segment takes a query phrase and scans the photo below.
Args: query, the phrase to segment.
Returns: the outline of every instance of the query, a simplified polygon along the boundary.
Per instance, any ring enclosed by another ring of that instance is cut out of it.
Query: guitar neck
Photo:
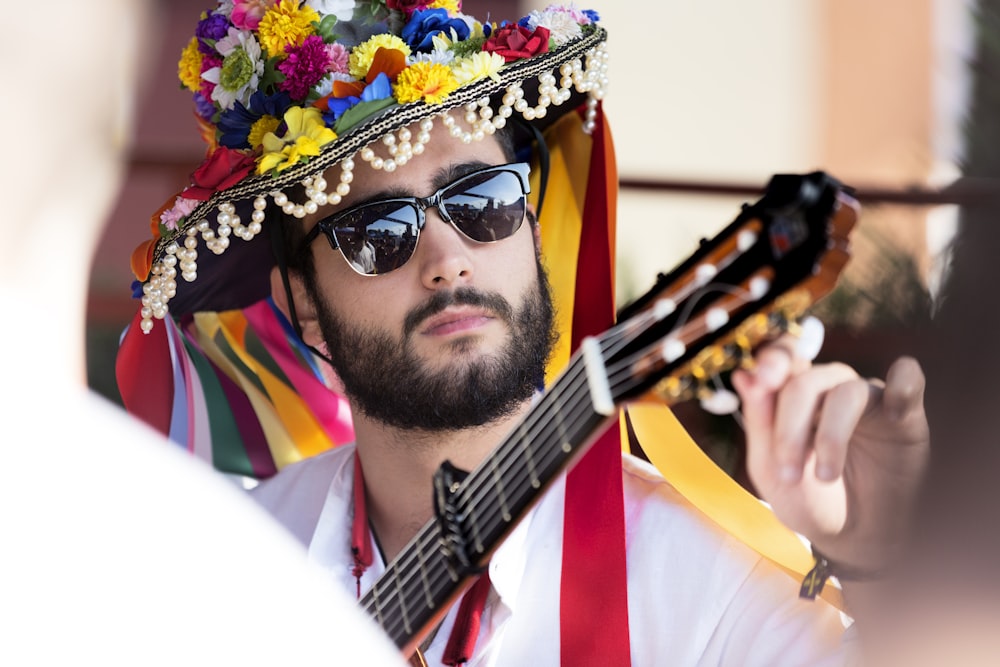
[[[532,506],[539,496],[575,458],[583,453],[602,423],[611,418],[594,410],[583,359],[576,355],[568,367],[525,418],[478,468],[469,474],[453,498],[464,532],[470,538],[466,548],[477,566],[485,566],[494,550]],[[361,605],[382,627],[404,652],[413,647],[418,633],[443,614],[471,574],[458,568],[441,545],[445,538],[439,521],[431,521],[424,526],[361,600]]]

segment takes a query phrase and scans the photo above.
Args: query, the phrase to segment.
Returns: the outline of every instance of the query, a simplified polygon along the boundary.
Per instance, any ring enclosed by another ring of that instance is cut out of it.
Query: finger
[[[764,465],[784,483],[793,483],[801,479],[806,462],[812,450],[814,428],[827,394],[834,387],[857,378],[853,370],[842,364],[830,364],[813,367],[807,372],[791,377],[777,395],[774,406],[772,424],[754,424],[754,433],[747,429],[748,438],[760,439],[757,443],[749,442],[750,447],[756,447]]]
[[[776,389],[782,386],[790,375],[805,371],[809,366],[809,360],[802,357],[797,353],[797,339],[790,334],[786,334],[759,349],[754,356],[754,365],[752,372],[758,382],[771,389]]]
[[[843,472],[852,435],[871,401],[876,400],[880,390],[868,382],[859,378],[835,386],[826,394],[816,427],[812,445],[815,455],[815,474],[818,479],[824,481],[835,481]]]
[[[882,403],[886,415],[895,421],[901,420],[911,412],[922,407],[925,387],[925,378],[919,363],[911,357],[900,357],[893,364],[887,373]]]

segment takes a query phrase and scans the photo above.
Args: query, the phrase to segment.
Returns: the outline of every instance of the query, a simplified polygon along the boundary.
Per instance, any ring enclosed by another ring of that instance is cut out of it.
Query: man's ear
[[[289,297],[294,300],[294,311],[301,330],[303,341],[308,345],[325,351],[325,345],[319,327],[314,304],[305,287],[304,281],[300,273],[291,269],[287,270],[288,287],[287,292],[280,269],[276,266],[270,270],[271,297],[276,305],[290,322],[292,318]]]

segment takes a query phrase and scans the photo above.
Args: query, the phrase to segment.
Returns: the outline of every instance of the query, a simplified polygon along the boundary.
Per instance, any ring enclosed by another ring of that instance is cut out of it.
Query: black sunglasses
[[[355,271],[363,275],[384,274],[399,268],[412,257],[421,231],[426,222],[425,209],[435,207],[442,218],[471,240],[484,243],[498,241],[512,236],[520,228],[526,213],[526,195],[530,190],[528,178],[530,168],[526,162],[484,168],[466,174],[427,197],[403,197],[367,202],[334,214],[319,221],[303,239],[303,249],[313,242],[321,232],[325,235],[333,248],[338,249]]]

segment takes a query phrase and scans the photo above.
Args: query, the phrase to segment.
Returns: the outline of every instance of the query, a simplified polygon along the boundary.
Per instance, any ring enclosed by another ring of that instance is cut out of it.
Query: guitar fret
[[[491,462],[494,480],[494,487],[496,491],[502,512],[502,516],[505,522],[509,523],[512,519],[506,496],[504,483],[501,476],[498,466],[497,459],[494,457]]]
[[[380,626],[385,627],[385,620],[383,616],[382,605],[379,594],[380,584],[379,586],[381,580],[375,583],[370,592],[374,605],[374,609],[376,621]]]
[[[406,596],[403,593],[403,584],[400,578],[400,567],[394,567],[394,579],[396,583],[398,603],[399,610],[402,617],[404,628],[407,634],[412,634],[413,630],[410,621],[405,599]]]
[[[472,535],[473,549],[479,554],[484,553],[486,548],[483,539],[477,513],[473,512],[467,515],[470,531]]]
[[[427,607],[434,610],[435,604],[431,591],[430,582],[428,576],[426,558],[422,546],[422,541],[418,540],[416,544],[416,554],[418,562],[418,567],[420,575]]]
[[[528,435],[526,424],[522,423],[520,427],[520,443],[528,469],[529,477],[529,481],[533,489],[540,489],[541,483],[534,459],[533,449],[532,449]]]

